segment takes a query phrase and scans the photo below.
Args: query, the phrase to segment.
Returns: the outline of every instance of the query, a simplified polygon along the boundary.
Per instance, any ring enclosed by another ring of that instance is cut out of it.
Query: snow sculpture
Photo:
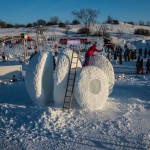
[[[51,52],[43,52],[39,53],[38,53],[31,59],[26,72],[26,76],[25,80],[26,88],[29,94],[29,95],[33,101],[33,102],[39,106],[44,106],[48,104],[49,102],[53,100],[53,57]]]
[[[58,57],[57,63],[56,64],[56,68],[54,84],[54,102],[58,104],[63,104],[65,95],[66,88],[68,75],[70,66],[70,63],[72,55],[72,50],[68,49],[66,49],[60,53]],[[80,60],[78,60],[78,69],[82,67],[81,64]],[[75,68],[76,66],[76,64],[72,64],[72,68]],[[78,56],[76,55],[78,54],[74,53],[74,57]],[[74,58],[73,62],[74,62],[78,59]],[[75,71],[75,69],[74,69],[70,71]]]
[[[115,81],[114,70],[112,65],[106,57],[102,55],[95,55],[94,58],[94,60],[92,64],[90,65],[93,65],[99,68],[105,73],[108,78],[109,86],[109,94],[111,94],[113,89],[114,83]]]
[[[91,110],[98,109],[102,107],[106,101],[108,97],[108,93],[109,89],[108,79],[104,72],[100,69],[98,67],[92,66],[86,66],[88,67],[84,67],[77,75],[75,83],[75,89],[74,87],[75,93],[75,97],[78,103],[81,107],[90,109]]]

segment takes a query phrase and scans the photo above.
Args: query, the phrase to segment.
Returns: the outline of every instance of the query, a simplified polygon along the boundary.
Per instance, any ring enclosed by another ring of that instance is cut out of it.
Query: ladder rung
[[[63,104],[69,103],[71,102],[66,102]]]
[[[71,80],[75,80],[73,79],[68,79]]]
[[[71,90],[66,90],[71,92],[73,91]]]
[[[71,103],[69,102],[65,102],[65,104],[67,103]]]
[[[68,88],[66,89],[71,88],[72,88],[72,85],[68,85]]]
[[[62,108],[69,109],[68,107],[64,107]]]

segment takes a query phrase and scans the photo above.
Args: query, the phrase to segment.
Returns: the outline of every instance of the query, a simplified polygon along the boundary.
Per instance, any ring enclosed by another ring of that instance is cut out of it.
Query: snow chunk
[[[67,84],[67,80],[70,66],[70,64],[72,56],[72,50],[68,49],[65,49],[64,51],[59,54],[56,66],[55,78],[54,83],[54,102],[58,104],[63,104],[64,99],[65,95],[66,88]],[[78,69],[82,67],[81,64],[80,60],[78,60]],[[76,66],[76,64],[72,64],[71,68],[75,68]],[[74,59],[73,62],[76,62],[77,60],[76,58],[72,58]],[[74,57],[77,57],[77,55],[78,54],[74,53]],[[71,70],[72,73],[75,69],[72,69],[74,70]]]
[[[112,92],[115,80],[114,70],[112,65],[106,57],[102,55],[95,55],[94,58],[94,60],[93,60],[91,65],[93,65],[99,68],[105,73],[108,78],[109,86],[109,94],[113,93]]]
[[[86,66],[88,67],[84,67],[77,75],[75,83],[75,97],[78,103],[81,107],[90,109],[91,110],[97,109],[102,107],[106,101],[108,97],[108,93],[109,89],[108,79],[104,72],[100,69],[98,67],[92,66]]]
[[[45,52],[41,53],[38,53],[31,59],[26,72],[26,76],[25,81],[27,90],[30,96],[34,103],[40,106],[44,106],[49,103],[49,102],[53,100],[53,59],[52,52]]]

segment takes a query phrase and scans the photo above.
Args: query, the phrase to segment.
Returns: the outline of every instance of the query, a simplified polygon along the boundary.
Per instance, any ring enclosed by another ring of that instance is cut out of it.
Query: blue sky
[[[0,0],[0,19],[7,22],[12,23],[21,23],[25,24],[31,22],[31,23],[36,21],[39,19],[43,19],[47,21],[51,18],[49,17],[57,16],[61,21],[65,21],[67,20],[72,21],[74,18],[72,14],[70,13],[74,10],[79,10],[83,8],[91,8],[95,10],[99,10],[100,13],[97,19],[97,22],[102,22],[106,20],[106,19],[109,15],[113,17],[115,19],[117,19],[121,21],[130,21],[139,22],[139,20],[146,21],[144,22],[150,21],[150,0]]]

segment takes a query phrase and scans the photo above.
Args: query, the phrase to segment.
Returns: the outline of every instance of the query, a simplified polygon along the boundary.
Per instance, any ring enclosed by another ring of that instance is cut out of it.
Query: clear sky
[[[139,20],[146,21],[144,22],[150,21],[150,0],[0,0],[0,19],[9,23],[21,23],[25,24],[28,23],[32,23],[38,20],[39,19],[43,19],[47,22],[51,17],[56,16],[62,21],[66,21],[67,20],[71,21],[74,19],[72,14],[70,13],[74,10],[78,11],[83,8],[91,8],[95,10],[99,10],[100,13],[97,19],[97,22],[102,22],[106,20],[106,19],[109,15],[113,17],[114,19],[118,19],[120,21],[130,21],[139,22]]]

